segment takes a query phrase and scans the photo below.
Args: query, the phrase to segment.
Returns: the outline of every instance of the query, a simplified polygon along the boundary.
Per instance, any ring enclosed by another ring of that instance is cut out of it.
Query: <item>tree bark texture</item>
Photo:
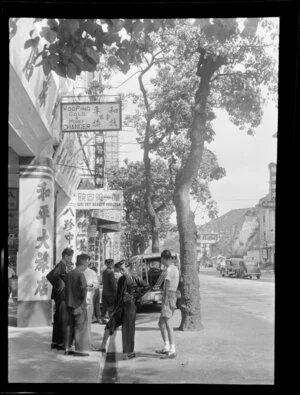
[[[152,252],[154,253],[159,252],[159,229],[160,223],[156,212],[153,206],[152,199],[151,171],[151,161],[149,157],[149,144],[150,122],[150,118],[148,114],[147,116],[145,133],[144,144],[144,153],[143,158],[145,170],[145,202],[146,208],[150,221],[151,225],[152,247]],[[139,84],[143,95],[145,106],[148,113],[149,110],[149,105],[146,91],[143,82],[142,78],[148,68],[140,74],[139,79]]]
[[[211,56],[206,56],[202,50],[198,65],[197,75],[201,78],[198,89],[195,95],[195,101],[193,121],[190,132],[191,145],[190,154],[180,170],[176,178],[174,196],[174,202],[176,210],[180,244],[181,275],[182,277],[181,288],[182,298],[181,311],[182,315],[179,330],[199,330],[203,329],[201,317],[200,292],[200,285],[197,270],[196,242],[197,236],[194,215],[190,209],[190,191],[193,179],[197,176],[201,162],[206,138],[207,106],[207,100],[210,90],[210,80],[215,71],[222,65],[222,60],[219,56],[215,61]]]

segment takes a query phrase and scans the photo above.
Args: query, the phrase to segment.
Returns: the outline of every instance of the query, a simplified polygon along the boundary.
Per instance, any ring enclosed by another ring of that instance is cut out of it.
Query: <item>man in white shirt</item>
[[[99,282],[98,277],[95,271],[88,267],[83,273],[86,279],[87,285],[87,294],[86,298],[87,308],[87,316],[88,324],[87,322],[88,330],[88,342],[91,350],[92,347],[91,334],[91,332],[92,318],[94,309],[93,298],[96,289],[99,288]],[[89,260],[91,259],[90,258],[87,254]]]
[[[162,350],[158,350],[157,353],[164,354],[163,359],[173,358],[176,357],[176,353],[174,339],[173,328],[171,323],[171,319],[173,315],[176,308],[177,295],[177,291],[179,282],[179,273],[178,269],[174,264],[170,250],[164,250],[161,254],[161,261],[167,268],[166,275],[164,283],[164,289],[163,293],[161,315],[158,323],[164,343],[164,347]]]

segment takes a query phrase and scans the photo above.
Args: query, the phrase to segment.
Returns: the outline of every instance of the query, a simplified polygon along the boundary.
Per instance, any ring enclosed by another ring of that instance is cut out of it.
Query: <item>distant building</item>
[[[198,232],[197,237],[197,244],[196,248],[197,252],[197,261],[199,262],[204,254],[205,250],[206,251],[206,255],[208,258],[211,257],[213,250],[213,246],[217,243],[219,238],[218,233],[214,232],[208,233],[202,233]]]
[[[268,262],[274,263],[275,245],[275,208],[276,186],[276,163],[270,163],[268,167],[269,169],[269,192],[264,198],[260,199],[258,204],[259,212],[258,214],[259,218],[259,240],[260,260],[263,262],[269,261]]]

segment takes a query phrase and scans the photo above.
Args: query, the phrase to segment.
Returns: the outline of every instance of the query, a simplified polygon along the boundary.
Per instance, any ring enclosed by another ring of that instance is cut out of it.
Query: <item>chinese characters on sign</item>
[[[73,132],[96,131],[100,131],[121,130],[121,101],[116,102],[100,102],[78,103],[62,103],[61,106],[62,132]]]
[[[50,269],[50,256],[48,251],[50,247],[49,243],[47,241],[49,240],[49,236],[47,233],[47,222],[50,217],[50,204],[51,190],[46,181],[41,181],[37,186],[36,192],[38,201],[40,205],[39,210],[36,216],[36,220],[41,221],[42,227],[42,234],[37,236],[36,241],[36,245],[37,253],[35,261],[35,270],[42,274],[43,274],[37,282],[37,287],[34,295],[42,296],[47,295],[48,291],[48,282],[45,277],[45,275]],[[37,227],[41,229],[41,226]]]
[[[89,209],[102,209],[123,210],[123,192],[116,190],[110,190],[96,189],[94,190],[77,190],[76,196],[77,208],[82,210]]]
[[[98,188],[103,188],[104,184],[104,176],[105,156],[105,146],[103,137],[104,136],[99,134],[101,133],[97,133],[95,137],[95,187]]]

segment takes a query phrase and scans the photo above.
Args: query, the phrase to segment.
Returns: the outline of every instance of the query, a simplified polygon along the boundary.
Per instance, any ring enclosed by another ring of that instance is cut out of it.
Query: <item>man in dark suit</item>
[[[51,349],[55,348],[59,350],[64,349],[64,345],[65,341],[64,337],[66,332],[66,328],[68,317],[68,315],[65,303],[65,279],[66,275],[72,268],[72,259],[74,254],[73,250],[69,248],[65,248],[62,253],[62,259],[47,276],[47,280],[51,283],[52,287],[51,299],[55,300],[55,311],[53,319],[53,329],[52,338]]]
[[[84,254],[77,256],[76,265],[75,269],[70,272],[66,275],[66,304],[69,316],[66,333],[65,348],[65,355],[74,354],[84,356],[90,355],[81,351],[88,349],[88,334],[87,305],[86,301],[87,289],[87,283],[83,272],[87,269],[89,262],[88,256]],[[75,352],[70,350],[74,339],[75,341]]]
[[[114,259],[106,259],[104,264],[108,267],[104,271],[102,277],[103,290],[102,293],[102,324],[106,324],[115,306],[117,293],[117,287],[114,275]]]

